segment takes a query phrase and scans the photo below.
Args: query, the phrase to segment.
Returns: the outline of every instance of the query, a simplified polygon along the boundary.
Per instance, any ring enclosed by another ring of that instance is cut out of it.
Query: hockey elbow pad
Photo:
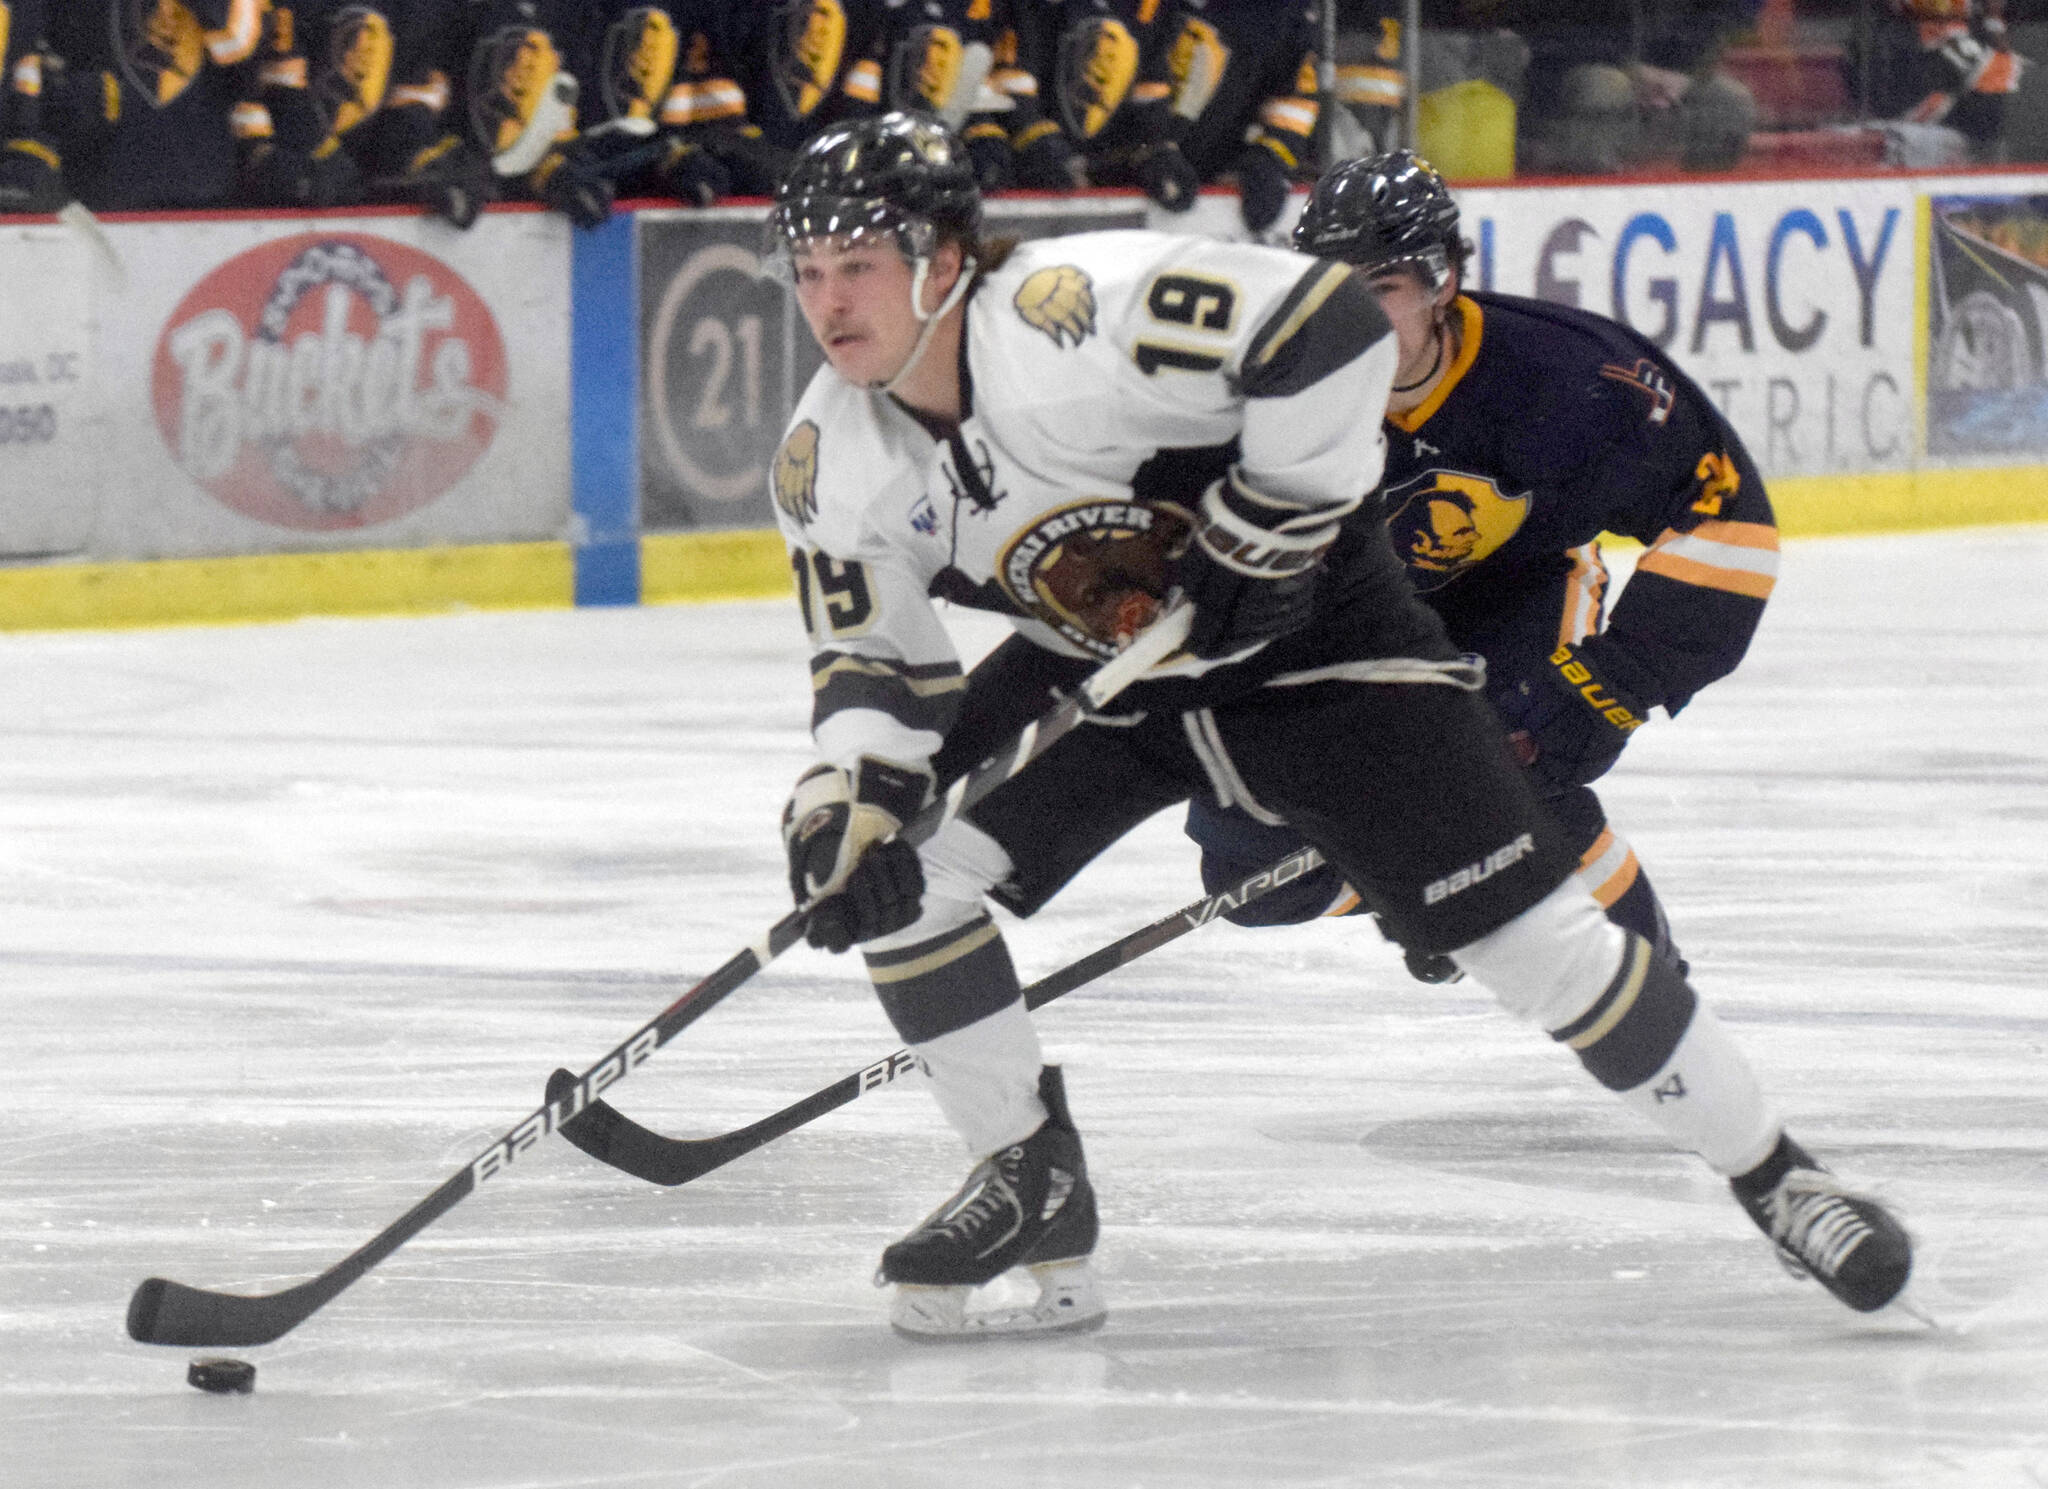
[[[13,139],[0,146],[0,213],[45,214],[57,212],[72,200],[63,176],[61,158],[55,149],[35,139]]]

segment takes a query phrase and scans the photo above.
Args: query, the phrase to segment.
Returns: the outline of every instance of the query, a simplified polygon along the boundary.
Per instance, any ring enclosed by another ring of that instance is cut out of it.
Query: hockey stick
[[[403,1244],[560,1127],[801,938],[809,912],[807,904],[782,917],[760,938],[682,995],[579,1078],[564,1099],[549,1101],[355,1252],[312,1279],[271,1294],[220,1293],[153,1276],[137,1286],[129,1305],[126,1324],[131,1338],[143,1343],[207,1347],[246,1346],[272,1342],[305,1320]],[[1017,772],[1180,646],[1188,631],[1193,611],[1184,605],[1168,613],[1019,734],[1003,750],[955,782],[948,792],[903,826],[898,835],[911,843],[921,842]]]
[[[668,1187],[683,1185],[891,1082],[916,1065],[916,1056],[906,1048],[847,1076],[768,1117],[719,1136],[700,1139],[671,1138],[648,1129],[598,1098],[559,1130],[570,1143],[591,1156],[637,1178]],[[1325,860],[1315,848],[1305,847],[1219,893],[1193,903],[1078,960],[1022,990],[1027,1007],[1034,1010],[1210,922],[1221,913],[1250,902],[1320,866]],[[552,1102],[574,1091],[576,1076],[559,1068],[548,1081],[547,1094]]]

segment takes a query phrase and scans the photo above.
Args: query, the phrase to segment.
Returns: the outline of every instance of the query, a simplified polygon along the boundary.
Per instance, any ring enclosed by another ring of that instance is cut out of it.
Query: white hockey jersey
[[[1378,483],[1384,452],[1381,417],[1396,361],[1392,336],[1365,284],[1345,267],[1275,248],[1122,230],[1026,242],[967,301],[967,415],[956,432],[939,439],[895,402],[821,368],[800,403],[772,467],[771,488],[813,646],[814,732],[823,759],[847,765],[863,754],[919,763],[937,749],[965,686],[958,658],[935,607],[935,596],[1004,613],[1036,643],[1078,657],[1100,646],[1047,606],[1033,577],[1067,534],[1089,527],[1146,531],[1159,514],[1133,497],[1133,475],[1159,450],[1239,444],[1237,471],[1244,484],[1297,510],[1349,511]]]

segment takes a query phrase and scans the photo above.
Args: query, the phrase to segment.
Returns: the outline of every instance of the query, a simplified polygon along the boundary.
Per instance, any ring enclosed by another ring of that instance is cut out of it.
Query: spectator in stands
[[[1525,0],[1514,8],[1513,26],[1532,49],[1519,121],[1520,167],[1537,172],[1604,174],[1670,157],[1687,169],[1726,169],[1739,161],[1756,122],[1756,102],[1744,85],[1715,66],[1729,39],[1753,23],[1760,0]]]
[[[1968,154],[1981,162],[2003,160],[2007,116],[2026,60],[2011,50],[2007,37],[2005,0],[1887,0],[1876,19],[1871,39],[1871,110],[1879,118],[1952,130],[1961,136]]]

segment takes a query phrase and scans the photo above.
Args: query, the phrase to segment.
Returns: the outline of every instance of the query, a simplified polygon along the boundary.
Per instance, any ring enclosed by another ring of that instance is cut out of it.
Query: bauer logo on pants
[[[453,487],[487,450],[498,432],[508,388],[506,351],[498,325],[479,295],[455,272],[426,252],[358,232],[294,236],[248,251],[211,272],[185,298],[162,331],[152,370],[152,393],[159,430],[181,470],[223,504],[256,520],[290,529],[335,530],[373,526],[422,507]]]

